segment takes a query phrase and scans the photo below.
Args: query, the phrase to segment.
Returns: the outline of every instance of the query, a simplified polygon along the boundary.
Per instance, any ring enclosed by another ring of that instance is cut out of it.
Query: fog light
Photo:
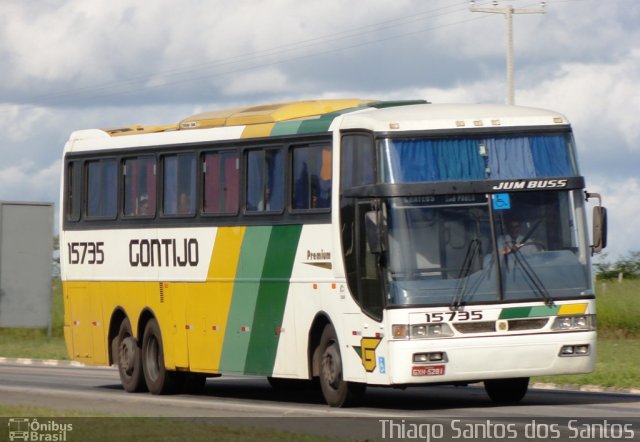
[[[568,345],[562,346],[560,351],[559,356],[586,356],[590,354],[590,346],[587,344],[583,344],[581,345]]]
[[[413,363],[420,363],[443,362],[447,362],[446,352],[430,352],[428,353],[417,353],[413,354]]]
[[[574,351],[574,346],[569,345],[567,346],[562,346],[560,354],[563,355],[573,355],[575,350]]]
[[[579,346],[575,346],[575,354],[578,355],[587,355],[590,353],[589,349],[589,345],[577,345]]]
[[[426,353],[418,353],[413,355],[413,362],[422,363],[428,362],[429,360],[429,355]]]

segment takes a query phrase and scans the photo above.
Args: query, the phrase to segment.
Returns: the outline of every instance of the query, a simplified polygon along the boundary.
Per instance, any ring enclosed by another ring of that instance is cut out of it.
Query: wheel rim
[[[322,375],[325,383],[335,389],[337,389],[342,379],[342,372],[341,361],[339,351],[337,344],[333,341],[326,349],[323,355],[322,366]]]
[[[135,367],[135,342],[131,336],[127,336],[121,341],[119,359],[120,364],[125,374],[131,376]]]

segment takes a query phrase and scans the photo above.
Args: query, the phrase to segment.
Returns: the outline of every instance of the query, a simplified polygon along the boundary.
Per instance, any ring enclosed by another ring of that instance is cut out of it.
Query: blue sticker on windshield
[[[492,198],[493,210],[505,210],[511,208],[510,201],[510,197],[508,193],[502,193],[498,194],[493,194]]]

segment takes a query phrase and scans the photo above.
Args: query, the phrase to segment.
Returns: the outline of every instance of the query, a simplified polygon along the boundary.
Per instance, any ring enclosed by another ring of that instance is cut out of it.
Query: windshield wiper
[[[458,310],[462,304],[465,296],[465,292],[467,285],[468,279],[474,260],[481,250],[481,244],[480,240],[476,238],[469,243],[462,266],[461,266],[456,285],[455,294],[450,307],[452,311]]]
[[[545,301],[545,305],[551,306],[554,304],[554,300],[524,255],[520,252],[520,248],[516,245],[511,245],[509,254],[505,255],[505,261],[511,254],[514,258],[515,264],[521,266],[523,273],[536,293],[540,295]]]

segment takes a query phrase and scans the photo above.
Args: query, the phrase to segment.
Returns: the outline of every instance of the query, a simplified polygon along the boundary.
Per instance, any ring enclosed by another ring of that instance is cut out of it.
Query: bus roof
[[[353,99],[326,99],[322,100],[313,100],[238,107],[202,113],[188,117],[176,124],[156,126],[142,126],[138,125],[103,130],[112,136],[129,135],[160,132],[176,130],[185,130],[266,124],[290,121],[296,121],[311,120],[332,114],[336,115],[342,113],[369,107],[389,107],[413,104],[427,104],[426,100],[398,101],[390,101],[386,102],[373,100]]]
[[[388,107],[371,111],[355,112],[344,117],[339,129],[353,129],[358,128],[381,132],[446,129],[462,129],[467,128],[523,126],[546,126],[569,125],[568,120],[561,114],[548,110],[510,105],[488,104],[432,104],[427,106],[423,105],[410,105],[399,107]]]
[[[77,151],[138,146],[153,146],[176,143],[223,140],[326,132],[332,129],[361,129],[379,132],[388,132],[422,130],[480,128],[519,126],[548,126],[569,125],[564,115],[552,111],[516,106],[480,104],[431,104],[425,100],[399,101],[383,101],[356,99],[327,99],[270,104],[257,106],[239,107],[194,115],[174,124],[154,126],[141,126],[137,125],[111,129],[96,129],[82,130],[72,133],[66,147],[67,151]]]

